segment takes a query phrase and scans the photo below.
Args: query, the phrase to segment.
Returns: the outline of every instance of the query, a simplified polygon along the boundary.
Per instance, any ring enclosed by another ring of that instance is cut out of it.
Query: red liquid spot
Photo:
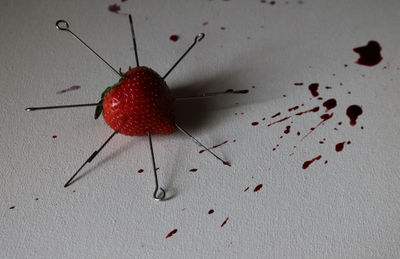
[[[36,201],[40,199],[39,198],[35,198]]]
[[[319,107],[317,106],[312,109],[300,112],[295,114],[297,116],[299,116],[303,114],[311,112],[315,112],[319,111]],[[267,125],[268,127],[275,124],[279,123],[288,119],[294,116],[292,115],[293,116],[288,116],[281,119],[277,121],[271,123]]]
[[[166,237],[167,238],[171,237],[179,231],[176,229],[172,230]]]
[[[324,88],[328,89],[332,89],[332,87],[331,86],[327,86]]]
[[[274,1],[270,1],[269,5],[270,4],[271,5],[275,5],[276,2]]]
[[[176,42],[179,38],[179,36],[177,35],[171,35],[170,38],[171,41]]]
[[[297,135],[300,136],[300,132],[298,130]]]
[[[242,90],[237,90],[229,89],[225,91],[225,93],[229,93],[242,94],[246,94],[250,91],[246,89]]]
[[[54,139],[58,137],[55,135],[52,136],[53,140]]]
[[[338,125],[342,125],[342,122],[338,122]]]
[[[214,212],[213,208],[212,210],[211,208],[208,212],[208,214],[213,214]]]
[[[229,217],[227,217],[223,223],[221,224],[221,228],[222,227],[226,224],[229,219]]]
[[[282,113],[279,112],[270,117],[273,118],[274,118],[280,115]]]
[[[234,139],[233,142],[234,144],[236,141],[236,139]]]
[[[280,136],[280,139],[284,138],[282,137],[284,136]]]
[[[140,169],[139,168],[138,173],[143,173],[144,171],[144,169]]]
[[[319,84],[317,83],[313,83],[308,86],[310,87],[308,87],[313,97],[317,97],[319,95],[318,90]]]
[[[348,146],[350,143],[351,145],[351,141],[347,141]]]
[[[216,145],[215,145],[210,148],[204,149],[199,151],[199,153],[202,153],[206,151],[207,150],[209,150],[214,149],[223,145],[229,142],[228,141],[228,140],[225,141],[221,143]]]
[[[81,87],[77,85],[75,85],[68,88],[57,92],[55,93],[60,94],[61,94],[71,91],[80,89]]]
[[[343,150],[345,142],[341,142],[341,143],[336,144],[335,148],[336,152],[339,152]]]
[[[363,131],[364,127],[363,126],[360,127]]]
[[[263,186],[264,185],[260,184],[255,187],[254,192],[256,192],[260,190]]]
[[[324,164],[327,164],[328,162],[328,160],[325,160]]]
[[[225,30],[227,28],[225,27],[220,27],[221,30]]]
[[[281,96],[286,97],[285,93],[284,95]]]
[[[337,103],[335,99],[332,98],[328,100],[323,103],[323,106],[326,108],[325,112],[327,112],[332,109],[336,107],[337,105]]]
[[[260,0],[261,3],[266,3],[266,0]]]
[[[294,85],[299,86],[303,85],[303,83],[294,83]]]
[[[109,5],[108,8],[109,11],[114,13],[119,14],[119,12],[121,9],[119,5],[115,4],[111,5]]]
[[[307,168],[315,161],[321,159],[322,156],[320,155],[316,157],[311,160],[307,161],[303,163],[302,169],[306,169]]]
[[[71,191],[75,193],[77,191],[75,190]]]
[[[346,64],[344,64],[344,67],[348,67],[348,65]]]
[[[324,144],[324,142],[323,141],[319,141],[320,144]]]
[[[195,172],[199,169],[192,168],[194,169],[190,169],[189,172]]]
[[[295,106],[288,109],[289,113],[290,112],[298,109],[299,107],[300,106]]]
[[[208,22],[203,22],[202,25],[204,26],[208,25]]]
[[[12,206],[8,209],[14,209],[15,207],[16,206]]]
[[[322,119],[315,127],[311,128],[309,132],[305,135],[304,136],[301,140],[302,141],[308,136],[316,129],[325,122],[333,117],[334,113],[330,113],[332,114],[324,114],[319,117]]]
[[[265,117],[261,119],[264,121],[267,119]]]
[[[369,66],[373,66],[378,64],[382,59],[381,52],[380,54],[381,48],[381,47],[378,42],[374,41],[369,41],[367,45],[365,46],[358,47],[353,49],[354,52],[358,53],[360,57],[359,58],[355,63],[362,65]]]
[[[284,132],[286,134],[290,133],[290,130],[291,126],[289,125],[287,126],[286,127],[286,128]]]
[[[362,110],[360,106],[356,105],[352,105],[348,107],[346,111],[346,115],[350,118],[350,124],[351,126],[355,126],[356,125],[356,121],[358,117],[358,116],[362,114]]]
[[[249,190],[249,187],[248,187],[244,189],[244,193],[245,192]]]
[[[251,125],[254,126],[258,125],[260,123],[258,122],[252,122]]]

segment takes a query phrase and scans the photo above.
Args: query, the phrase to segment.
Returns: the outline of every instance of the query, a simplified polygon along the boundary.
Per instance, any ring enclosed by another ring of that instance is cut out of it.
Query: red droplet
[[[227,27],[222,27],[224,26],[220,27],[221,30],[225,30],[226,28]]]
[[[221,224],[221,228],[222,227],[226,224],[229,219],[229,217],[227,217],[223,223]]]
[[[208,214],[213,214],[214,212],[213,208],[212,210],[211,208],[208,212]]]
[[[276,2],[274,1],[270,1],[269,5],[270,4],[271,5],[275,5]]]
[[[214,149],[223,145],[229,142],[228,141],[228,140],[225,141],[219,144],[213,146],[209,148],[206,149],[209,150]],[[202,153],[206,151],[205,149],[201,150],[200,149],[199,153]]]
[[[176,42],[179,38],[179,36],[177,35],[171,35],[170,38],[171,41]]]
[[[252,122],[251,125],[254,126],[258,125],[260,123],[258,122]]]
[[[279,112],[271,116],[271,118],[274,118],[280,115],[282,113]]]
[[[249,187],[246,187],[244,190],[244,192],[248,191],[249,189]]]
[[[289,113],[290,112],[298,109],[299,107],[300,106],[295,106],[288,109]]]
[[[304,162],[302,168],[302,169],[306,169],[307,168],[315,161],[321,159],[322,156],[320,155],[316,157],[311,160],[307,161]]]
[[[332,87],[331,86],[327,86],[324,88],[328,89],[332,89]]]
[[[327,164],[328,162],[328,160],[325,160],[324,164]]]
[[[256,192],[260,190],[263,186],[263,184],[260,184],[255,187],[254,192]]]
[[[323,103],[323,105],[326,109],[325,112],[327,112],[331,109],[335,108],[337,104],[336,100],[332,98],[330,99],[329,99]]]
[[[75,190],[71,191],[75,193],[77,191]]]
[[[190,169],[189,172],[195,172],[199,169],[194,168],[192,169]]]
[[[309,89],[313,97],[317,97],[319,94],[317,90],[318,90],[319,84],[317,83],[313,83],[309,85]]]
[[[16,206],[12,206],[8,209],[14,209],[15,207]]]
[[[229,93],[242,94],[246,94],[250,91],[246,89],[240,90],[227,89],[225,92],[225,93]]]
[[[294,83],[294,85],[299,86],[303,85],[303,83]]]
[[[175,229],[171,231],[166,237],[167,238],[168,238],[172,236],[178,232],[178,229]]]
[[[40,199],[39,198],[35,198],[36,201]]]
[[[378,42],[374,41],[369,41],[367,45],[365,46],[358,47],[353,49],[355,51],[354,52],[358,53],[360,57],[359,58],[355,63],[362,65],[368,66],[372,66],[376,65],[383,59],[380,52],[381,52],[381,47]]]
[[[138,173],[143,173],[144,171],[144,169],[140,169],[139,168]]]
[[[208,22],[203,22],[202,25],[204,26],[208,25]]]
[[[58,137],[55,135],[52,136],[53,140],[54,139]]]
[[[119,5],[115,4],[111,5],[109,5],[108,8],[109,11],[114,13],[118,14],[121,9]]]
[[[360,106],[356,105],[352,105],[348,107],[346,111],[346,115],[350,118],[350,124],[351,126],[355,126],[356,125],[356,121],[358,117],[358,116],[362,114],[362,110]]]
[[[291,126],[289,125],[287,126],[286,127],[286,128],[284,132],[286,134],[290,133],[290,130]]]
[[[340,142],[342,143],[337,143],[335,147],[336,152],[339,152],[343,150],[345,142]]]

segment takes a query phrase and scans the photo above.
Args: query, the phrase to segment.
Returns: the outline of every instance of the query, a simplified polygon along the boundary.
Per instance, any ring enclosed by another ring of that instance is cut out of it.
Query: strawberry
[[[171,94],[169,88],[159,74],[147,67],[136,67],[128,70],[115,85],[109,87],[103,92],[100,103],[103,105],[98,105],[95,114],[95,120],[99,117],[102,112],[105,122],[113,129],[124,135],[135,136],[145,136],[149,131],[152,135],[159,134],[170,134],[176,131],[175,124],[174,99]]]

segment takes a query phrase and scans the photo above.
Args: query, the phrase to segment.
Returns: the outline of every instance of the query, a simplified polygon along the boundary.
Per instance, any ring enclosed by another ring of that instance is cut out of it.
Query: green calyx
[[[112,86],[107,87],[102,93],[101,95],[101,99],[98,104],[95,111],[94,118],[97,119],[98,119],[101,114],[103,110],[103,104],[102,106],[105,97],[111,90],[119,86],[122,80],[126,77],[126,73],[122,73],[120,67],[119,71],[121,75],[121,77],[117,83]]]

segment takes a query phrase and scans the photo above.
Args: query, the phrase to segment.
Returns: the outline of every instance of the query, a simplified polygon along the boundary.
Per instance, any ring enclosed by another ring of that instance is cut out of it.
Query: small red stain
[[[53,135],[52,138],[55,139],[58,137],[55,135]]]
[[[339,152],[343,150],[345,142],[340,142],[342,143],[337,143],[335,147],[336,152]]]
[[[71,191],[75,193],[77,191],[75,190]]]
[[[302,168],[302,169],[306,169],[315,161],[321,159],[322,156],[320,155],[316,157],[311,160],[307,161],[304,162]]]
[[[290,112],[298,109],[299,107],[300,106],[295,106],[288,109],[289,113]]]
[[[226,224],[229,219],[229,217],[227,217],[223,223],[221,224],[221,228],[222,227]]]
[[[207,26],[208,24],[208,22],[203,22],[202,24],[203,26]]]
[[[251,124],[252,126],[256,126],[260,123],[258,122],[252,122]]]
[[[351,126],[355,126],[356,124],[357,117],[361,115],[363,111],[362,110],[360,106],[356,105],[352,105],[348,107],[346,111],[346,115],[348,116],[350,120],[350,124]]]
[[[328,162],[328,160],[325,160],[324,164],[327,164]]]
[[[118,14],[121,9],[119,5],[115,4],[111,5],[109,5],[108,8],[109,11],[114,13]]]
[[[220,27],[221,30],[226,30],[226,27],[222,27],[224,26]]]
[[[279,112],[271,116],[271,118],[274,118],[280,115],[282,113]]]
[[[14,209],[15,207],[16,206],[12,206],[8,209]]]
[[[195,172],[199,169],[194,168],[192,169],[190,169],[189,172]]]
[[[249,189],[249,187],[246,187],[244,190],[244,192],[248,191]]]
[[[211,208],[208,212],[208,214],[213,214],[214,212],[213,208],[212,210]]]
[[[313,83],[309,85],[309,89],[313,97],[317,97],[319,95],[318,90],[319,84],[317,83]]]
[[[144,169],[140,169],[139,168],[138,173],[143,173],[144,171]]]
[[[276,2],[274,1],[270,1],[269,5],[270,4],[271,5],[275,5]]]
[[[39,198],[35,198],[36,201],[40,199]]]
[[[302,86],[304,84],[302,83],[294,83],[295,86]]]
[[[209,150],[214,149],[223,145],[229,142],[228,141],[228,140],[225,141],[219,144],[213,146],[209,148],[206,149]],[[201,150],[200,149],[199,153],[202,153],[206,151],[205,149]]]
[[[263,184],[260,184],[255,187],[254,192],[256,192],[260,190],[263,186]]]
[[[179,38],[179,36],[177,35],[171,35],[170,38],[171,41],[176,42]]]
[[[291,126],[289,125],[287,126],[286,127],[286,128],[284,132],[285,134],[289,134],[290,132],[290,130]]]
[[[171,231],[166,237],[167,238],[171,237],[178,232],[178,229],[175,229]]]

